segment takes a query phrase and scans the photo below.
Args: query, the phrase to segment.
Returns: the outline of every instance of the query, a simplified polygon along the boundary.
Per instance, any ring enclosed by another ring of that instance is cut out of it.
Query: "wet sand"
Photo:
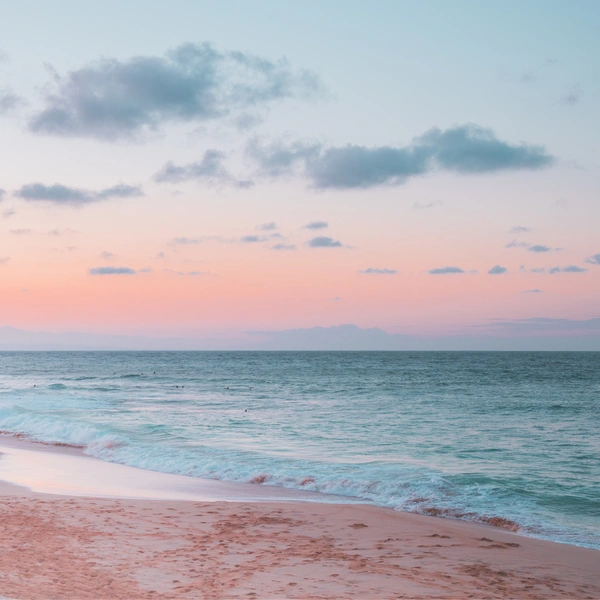
[[[230,598],[361,598],[600,598],[600,551],[529,538],[486,525],[404,513],[372,506],[273,500],[248,500],[261,495],[266,486],[242,484],[237,490],[244,502],[164,499],[169,485],[180,481],[167,477],[159,488],[158,499],[93,497],[33,492],[22,486],[0,483],[0,598],[43,600],[61,599]],[[50,464],[30,459],[28,446],[24,453],[0,456],[1,476],[19,480],[35,479]],[[56,464],[74,469],[68,477],[75,477],[83,464],[107,478],[105,463],[91,459],[84,463],[65,460]],[[71,449],[49,449],[48,455],[78,457],[82,452]],[[149,474],[140,489],[161,474]],[[218,485],[208,490],[214,499],[220,493]],[[233,489],[226,486],[222,488],[229,495]]]

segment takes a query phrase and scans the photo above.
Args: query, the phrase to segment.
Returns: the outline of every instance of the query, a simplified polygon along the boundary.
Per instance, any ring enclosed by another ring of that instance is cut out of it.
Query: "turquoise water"
[[[338,352],[43,352],[35,353],[0,353],[0,431],[25,435],[35,440],[82,445],[90,456],[147,469],[214,479],[258,483],[365,498],[386,507],[486,522],[497,516],[526,534],[600,549],[600,353]]]

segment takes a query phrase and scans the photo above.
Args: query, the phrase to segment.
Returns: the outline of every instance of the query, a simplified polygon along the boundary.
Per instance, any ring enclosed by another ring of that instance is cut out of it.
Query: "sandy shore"
[[[482,525],[403,513],[362,505],[333,505],[306,503],[246,503],[82,498],[32,493],[14,486],[0,486],[0,540],[0,596],[17,599],[260,598],[600,598],[600,552],[527,538]]]

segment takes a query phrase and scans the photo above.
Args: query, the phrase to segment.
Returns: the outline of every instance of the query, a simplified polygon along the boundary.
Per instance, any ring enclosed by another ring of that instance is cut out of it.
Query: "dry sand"
[[[19,599],[257,598],[284,598],[600,598],[600,552],[528,538],[483,525],[403,513],[376,507],[298,503],[246,503],[80,498],[30,493],[16,486],[0,486],[0,534],[2,542],[0,557],[0,596]]]

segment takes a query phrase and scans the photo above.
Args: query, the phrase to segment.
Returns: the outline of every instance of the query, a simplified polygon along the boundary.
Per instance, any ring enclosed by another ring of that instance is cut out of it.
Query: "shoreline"
[[[252,497],[204,500],[164,498],[88,497],[82,495],[41,493],[6,483],[0,484],[0,531],[5,549],[0,555],[0,597],[37,599],[172,598],[381,598],[397,597],[440,598],[600,598],[600,551],[528,537],[483,524],[396,511],[362,503],[347,504]],[[34,451],[63,461],[82,460],[119,467],[123,466],[85,457],[80,449],[52,448]],[[260,492],[277,489],[247,484],[234,484]],[[22,447],[25,442],[16,439],[12,445],[0,443],[3,447]],[[0,469],[9,457],[0,455]]]

